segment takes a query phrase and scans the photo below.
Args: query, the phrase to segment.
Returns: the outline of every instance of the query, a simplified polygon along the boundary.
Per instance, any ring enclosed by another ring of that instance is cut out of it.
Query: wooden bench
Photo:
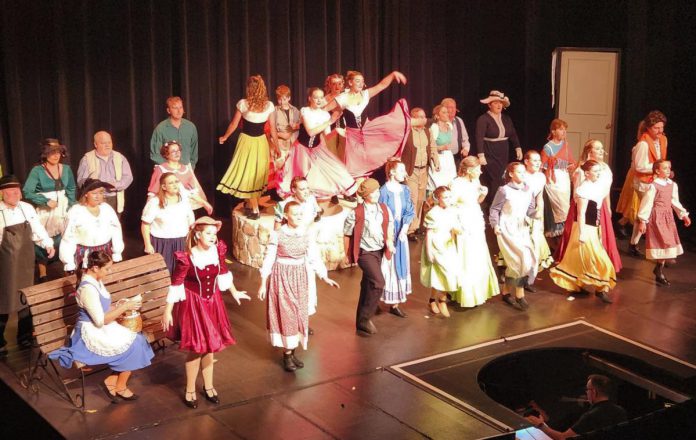
[[[88,365],[80,369],[82,391],[73,397],[67,385],[77,379],[64,379],[53,362],[46,355],[65,345],[68,341],[76,321],[78,309],[75,298],[75,274],[67,277],[20,289],[22,303],[28,305],[32,314],[35,342],[31,355],[28,375],[22,375],[20,381],[24,387],[38,393],[38,381],[67,399],[75,406],[84,409],[84,373],[89,370]],[[163,348],[165,335],[160,320],[164,312],[170,280],[170,274],[161,255],[153,254],[113,264],[111,272],[105,279],[104,283],[111,296],[113,302],[140,294],[144,297],[140,312],[143,323],[142,333],[155,348]],[[43,381],[39,369],[48,374],[58,389]]]

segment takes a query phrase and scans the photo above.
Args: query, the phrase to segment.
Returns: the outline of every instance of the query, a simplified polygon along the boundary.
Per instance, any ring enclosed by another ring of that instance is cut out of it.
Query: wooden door
[[[606,153],[605,160],[609,165],[613,164],[615,119],[618,85],[619,52],[615,50],[580,50],[579,49],[557,49],[557,76],[556,113],[558,118],[565,120],[568,124],[567,139],[575,158],[578,160],[584,144],[588,139],[597,139],[603,143]]]

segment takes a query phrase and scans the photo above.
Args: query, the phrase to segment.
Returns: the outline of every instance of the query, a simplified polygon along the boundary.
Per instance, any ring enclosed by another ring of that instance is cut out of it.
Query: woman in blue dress
[[[128,310],[137,310],[142,306],[142,300],[139,296],[130,299],[124,298],[112,305],[110,295],[103,283],[104,278],[110,273],[112,262],[109,254],[103,251],[89,253],[87,267],[83,274],[82,269],[78,267],[78,280],[76,298],[79,308],[77,321],[68,345],[49,353],[49,358],[56,360],[65,368],[71,368],[74,362],[79,369],[86,365],[108,365],[113,372],[103,381],[104,391],[114,404],[119,400],[130,401],[138,400],[138,396],[126,387],[132,371],[148,366],[154,354],[149,344],[143,335],[132,331],[116,322],[116,319]]]
[[[385,164],[385,174],[388,180],[380,189],[379,202],[385,204],[391,212],[394,220],[394,240],[395,252],[391,259],[383,258],[382,263],[382,271],[385,281],[385,285],[381,300],[386,304],[390,305],[390,313],[403,318],[407,315],[399,308],[399,304],[406,302],[407,296],[412,293],[412,285],[410,269],[410,258],[407,234],[411,223],[415,216],[415,211],[408,187],[402,183],[406,177],[406,167],[398,158],[392,158]]]

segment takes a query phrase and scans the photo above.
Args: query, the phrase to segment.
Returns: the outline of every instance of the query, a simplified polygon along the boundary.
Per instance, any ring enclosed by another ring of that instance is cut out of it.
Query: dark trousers
[[[116,213],[120,221],[121,217],[121,213],[118,212],[118,204],[117,197],[118,196],[115,195],[111,196],[107,196],[104,198],[104,202],[111,206]]]
[[[28,307],[18,311],[18,322],[17,341],[20,342],[23,340],[31,340],[33,330],[32,317]],[[4,337],[7,323],[9,319],[9,314],[0,314],[0,347],[6,346],[7,342]]]
[[[356,312],[356,327],[370,319],[374,315],[385,286],[385,282],[381,270],[381,263],[383,254],[383,250],[373,251],[366,251],[361,248],[357,263],[363,272],[359,299]]]

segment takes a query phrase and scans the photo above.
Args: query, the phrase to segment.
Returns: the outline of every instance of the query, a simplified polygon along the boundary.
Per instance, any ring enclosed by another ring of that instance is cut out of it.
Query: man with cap
[[[100,180],[113,185],[114,189],[105,194],[104,202],[108,203],[120,216],[124,208],[124,191],[131,185],[133,178],[130,166],[126,158],[120,153],[113,150],[113,142],[110,134],[105,131],[98,131],[94,136],[94,150],[87,152],[80,161],[77,174],[77,184],[80,188],[87,178]]]
[[[393,230],[393,221],[390,211],[385,204],[379,203],[379,183],[374,178],[368,178],[362,182],[358,190],[358,194],[364,202],[357,205],[356,209],[349,213],[344,223],[344,243],[348,259],[352,263],[357,263],[363,272],[359,299],[356,314],[356,329],[359,336],[368,336],[378,332],[371,320],[376,311],[385,283],[381,270],[381,263],[383,256],[390,258],[394,251]]]
[[[46,249],[49,259],[55,254],[53,242],[42,225],[34,208],[29,204],[21,201],[21,186],[19,181],[14,175],[8,175],[0,178],[0,193],[3,197],[0,206],[0,356],[7,354],[6,343],[4,336],[5,329],[10,313],[18,312],[18,321],[17,344],[23,346],[30,346],[32,337],[32,325],[29,310],[21,305],[18,290],[32,285],[34,276],[34,244]]]

